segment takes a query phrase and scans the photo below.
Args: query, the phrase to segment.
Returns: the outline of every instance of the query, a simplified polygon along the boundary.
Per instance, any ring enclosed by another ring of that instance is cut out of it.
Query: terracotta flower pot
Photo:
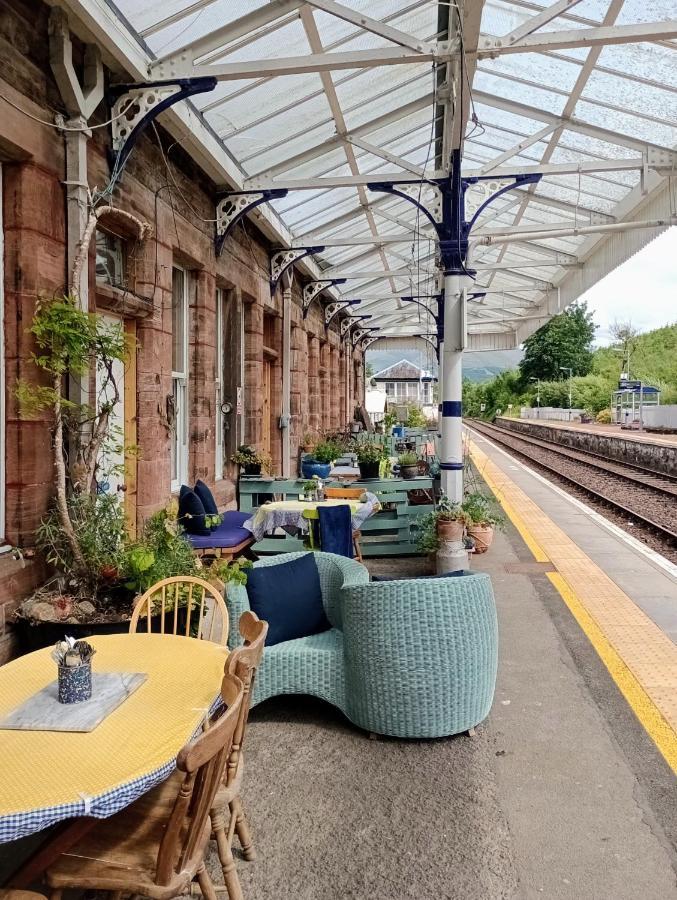
[[[436,524],[438,537],[443,541],[462,541],[464,533],[464,526],[462,522],[457,520],[450,520],[438,519]]]
[[[470,525],[468,528],[468,535],[474,540],[476,553],[483,553],[487,551],[493,542],[494,534],[494,527],[491,525]]]

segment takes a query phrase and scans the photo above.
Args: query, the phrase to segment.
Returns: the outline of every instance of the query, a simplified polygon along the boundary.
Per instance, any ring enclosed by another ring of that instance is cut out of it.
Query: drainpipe
[[[281,413],[279,425],[282,433],[282,475],[288,479],[291,474],[290,427],[291,405],[290,401],[291,387],[291,315],[293,272],[292,266],[283,275],[283,292],[282,296],[283,308],[282,337],[282,382]]]

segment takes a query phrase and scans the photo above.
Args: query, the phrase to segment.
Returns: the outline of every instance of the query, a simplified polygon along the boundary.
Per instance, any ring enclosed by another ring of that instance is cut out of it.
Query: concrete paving
[[[275,698],[252,711],[247,742],[244,798],[258,853],[256,862],[237,859],[245,900],[532,900],[676,900],[677,783],[547,578],[510,525],[486,555],[473,559],[473,567],[492,574],[500,621],[500,667],[495,704],[489,718],[474,736],[431,741],[370,740],[328,705],[308,698]],[[426,569],[424,559],[368,561],[374,571],[413,576]],[[0,869],[17,860],[21,847],[0,847]],[[213,847],[207,863],[216,881],[222,882]]]
[[[464,736],[435,741],[370,740],[329,707],[306,698],[274,698],[252,712],[247,751],[246,802],[260,856],[256,862],[238,864],[246,900],[270,898],[305,900],[420,898],[462,900],[545,897],[556,900],[672,900],[677,897],[675,852],[671,842],[677,798],[675,779],[635,719],[548,580],[532,562],[518,534],[509,526],[488,554],[473,561],[473,567],[492,573],[499,609],[501,644],[498,690],[491,716],[473,739]],[[418,574],[426,564],[420,560],[372,560],[368,566],[380,572]]]

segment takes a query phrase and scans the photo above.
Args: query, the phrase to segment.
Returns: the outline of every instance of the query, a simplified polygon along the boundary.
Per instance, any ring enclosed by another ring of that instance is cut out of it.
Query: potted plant
[[[303,459],[301,467],[303,477],[309,479],[315,476],[322,479],[328,478],[331,470],[333,461],[339,453],[341,449],[332,441],[328,440],[324,440],[319,442],[311,453]]]
[[[418,476],[418,458],[415,452],[406,452],[398,456],[398,463],[400,468],[399,473],[401,478],[406,479],[412,479]]]
[[[312,479],[306,480],[303,485],[303,499],[310,501],[314,500],[316,496],[317,486],[317,478],[316,476]]]
[[[240,445],[237,450],[231,457],[231,462],[238,465],[242,469],[245,476],[260,476],[264,467],[269,469],[270,465],[270,458],[266,453],[248,445]]]
[[[443,493],[438,502],[436,510],[436,529],[440,541],[456,542],[462,541],[466,526],[471,520],[460,503],[453,502]]]
[[[463,508],[470,521],[467,526],[467,534],[473,540],[475,552],[480,553],[486,552],[490,546],[494,537],[495,527],[500,526],[503,520],[489,497],[479,492],[473,492],[464,499]]]
[[[301,447],[304,453],[311,454],[317,445],[319,439],[316,433],[309,431],[303,432],[301,443]]]
[[[229,585],[246,585],[248,570],[253,567],[252,561],[243,557],[238,557],[237,559],[227,560],[216,560],[209,568],[206,573],[208,580],[227,592]]]
[[[380,465],[384,455],[384,449],[382,445],[374,442],[359,442],[354,445],[354,451],[356,455],[360,472],[360,476],[362,480],[369,479],[378,479],[380,472]]]

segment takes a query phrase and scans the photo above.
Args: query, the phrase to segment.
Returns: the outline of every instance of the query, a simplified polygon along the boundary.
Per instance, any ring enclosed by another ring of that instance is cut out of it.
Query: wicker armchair
[[[343,640],[341,610],[341,589],[349,585],[367,584],[369,577],[368,571],[363,565],[347,558],[317,551],[314,555],[318,568],[325,612],[332,628],[324,632],[266,647],[257,675],[251,702],[253,706],[272,696],[287,694],[307,694],[321,698],[343,710],[345,709],[345,681],[343,657]],[[246,589],[239,585],[227,585],[225,598],[231,620],[238,621],[242,613],[250,608]],[[259,559],[254,565],[258,567],[278,565],[305,554],[296,552]],[[229,638],[229,648],[233,649],[239,644],[239,635],[233,632]]]
[[[490,576],[478,573],[459,578],[415,579],[369,583],[367,569],[355,561],[325,553],[316,553],[325,609],[332,628],[323,633],[267,647],[256,680],[252,706],[272,696],[284,694],[308,694],[322,698],[342,710],[352,722],[370,732],[406,738],[441,737],[470,730],[488,715],[493,698],[497,667],[497,619]],[[245,588],[229,585],[226,597],[230,618],[235,622],[249,606]],[[300,555],[295,553],[258,560],[255,565],[275,565]],[[231,633],[230,640],[237,642],[237,634]]]

